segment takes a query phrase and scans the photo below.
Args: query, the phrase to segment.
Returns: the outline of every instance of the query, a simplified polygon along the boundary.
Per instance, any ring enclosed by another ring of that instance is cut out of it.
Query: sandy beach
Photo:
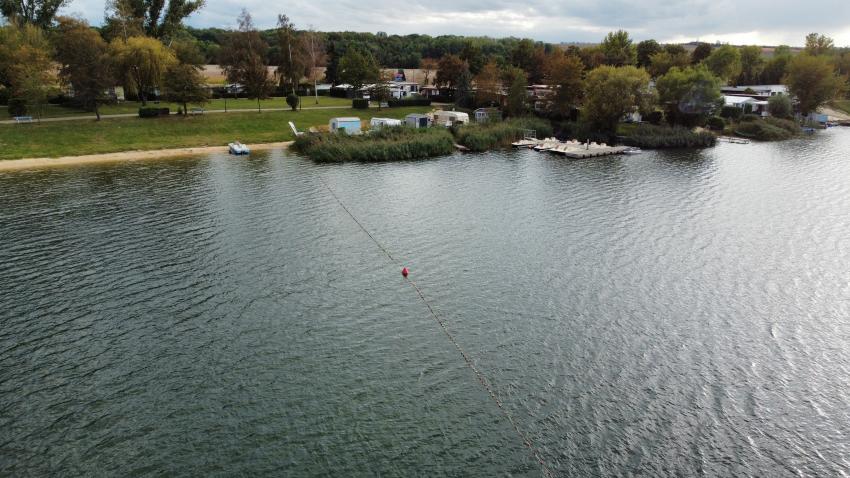
[[[0,160],[0,172],[22,170],[40,169],[49,167],[68,166],[115,162],[125,162],[143,160],[177,158],[204,154],[228,152],[228,146],[209,146],[203,147],[180,148],[139,151],[131,151],[75,156],[67,156],[52,158],[28,158],[12,160]],[[249,145],[252,151],[264,150],[287,147],[293,143],[291,141],[281,142],[254,144]]]

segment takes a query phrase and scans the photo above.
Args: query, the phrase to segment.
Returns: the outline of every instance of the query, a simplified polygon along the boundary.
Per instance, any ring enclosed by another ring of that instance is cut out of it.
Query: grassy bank
[[[828,105],[849,115],[850,115],[850,100],[834,100]]]
[[[204,109],[208,111],[225,111],[225,104],[228,110],[251,109],[256,110],[257,106],[256,100],[241,98],[237,99],[214,99],[203,105]],[[70,106],[64,106],[48,104],[42,106],[42,118],[47,118],[69,116],[95,116],[93,112]],[[129,101],[116,104],[103,105],[100,111],[102,115],[119,114],[136,114],[141,106],[140,102]],[[315,103],[315,98],[304,96],[302,100],[302,107],[352,106],[351,100],[326,96],[319,96],[319,104]],[[284,98],[280,97],[261,100],[261,107],[265,109],[274,108],[289,108]],[[155,107],[170,108],[171,112],[175,112],[183,106],[165,101],[158,103],[148,102],[148,106]],[[10,119],[7,106],[0,106],[0,119]],[[34,110],[28,113],[34,117],[38,115]],[[189,104],[190,109],[198,105]]]
[[[763,119],[757,118],[748,118],[745,116],[740,122],[731,125],[726,129],[730,132],[742,137],[764,141],[777,141],[789,139],[801,133],[801,126],[793,121],[784,119],[769,117]]]
[[[455,130],[457,142],[473,151],[484,151],[500,147],[508,147],[513,142],[522,138],[525,130],[535,130],[538,138],[544,138],[552,135],[552,127],[548,121],[537,118],[518,118],[507,120],[503,122],[495,122],[480,124],[472,124],[460,127]]]
[[[682,127],[658,126],[644,123],[640,124],[623,125],[618,132],[622,137],[623,143],[628,145],[654,149],[669,148],[697,148],[714,146],[716,142],[716,137],[708,131],[695,132]]]
[[[366,121],[374,116],[401,118],[410,113],[422,113],[428,111],[430,107],[387,108],[382,111],[342,109],[242,113],[208,115],[193,117],[175,117],[145,119],[133,118],[122,118],[99,122],[91,120],[13,125],[0,125],[0,159],[15,159],[29,157],[53,157],[126,151],[214,145],[222,145],[234,140],[251,143],[286,141],[294,139],[286,122],[293,121],[299,129],[306,129],[312,125],[327,125],[330,118],[338,116],[357,116]]]
[[[442,128],[414,129],[399,127],[385,129],[373,132],[367,135],[353,136],[325,133],[304,135],[297,138],[292,148],[318,162],[342,162],[346,161],[373,162],[416,159],[450,154],[454,150],[453,137],[449,131]]]

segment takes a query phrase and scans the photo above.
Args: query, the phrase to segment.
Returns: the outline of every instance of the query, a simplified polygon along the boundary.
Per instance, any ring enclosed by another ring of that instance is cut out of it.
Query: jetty
[[[561,141],[554,138],[539,139],[525,138],[514,143],[513,146],[519,148],[529,148],[538,151],[546,151],[557,154],[563,155],[569,158],[580,159],[622,154],[625,154],[635,149],[627,146],[610,146],[604,143],[598,144],[594,142],[589,142],[583,143],[576,140],[566,141]]]
[[[717,139],[718,141],[736,144],[751,144],[749,139],[730,136],[718,136]]]

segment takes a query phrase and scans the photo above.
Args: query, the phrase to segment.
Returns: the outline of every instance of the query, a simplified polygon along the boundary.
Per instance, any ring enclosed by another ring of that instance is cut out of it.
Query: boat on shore
[[[238,141],[235,141],[228,144],[230,154],[237,155],[246,155],[250,153],[250,149],[245,145]]]

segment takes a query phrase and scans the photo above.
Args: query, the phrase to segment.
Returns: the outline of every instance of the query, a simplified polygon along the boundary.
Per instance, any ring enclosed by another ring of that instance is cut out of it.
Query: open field
[[[384,117],[401,118],[410,113],[420,113],[429,111],[431,107],[406,107],[402,108],[360,110],[348,109],[306,110],[298,112],[282,111],[259,113],[253,112],[183,117],[176,116],[146,119],[134,118],[118,118],[100,122],[83,120],[70,122],[38,123],[0,126],[0,159],[13,159],[39,157],[53,157],[154,149],[223,145],[235,139],[248,144],[286,141],[294,139],[287,122],[292,120],[301,131],[311,126],[326,126],[330,118],[340,116],[357,116],[364,120],[377,116]]]
[[[225,103],[228,110],[247,109],[257,109],[257,101],[243,98],[231,99],[217,99],[211,100],[203,106],[207,111],[220,110],[225,110]],[[89,115],[94,118],[95,114],[78,108],[53,105],[43,105],[42,118]],[[317,105],[314,97],[306,97],[302,98],[302,107],[351,106],[351,100],[326,96],[319,96]],[[101,106],[101,115],[120,114],[136,114],[142,103],[131,101],[126,101],[118,104]],[[283,97],[277,97],[261,100],[261,108],[289,108]],[[169,107],[172,112],[176,112],[178,108],[183,106],[175,103],[165,102],[156,103],[148,102],[149,107]],[[11,119],[5,106],[0,106],[0,119]],[[190,109],[196,105],[189,104]]]

